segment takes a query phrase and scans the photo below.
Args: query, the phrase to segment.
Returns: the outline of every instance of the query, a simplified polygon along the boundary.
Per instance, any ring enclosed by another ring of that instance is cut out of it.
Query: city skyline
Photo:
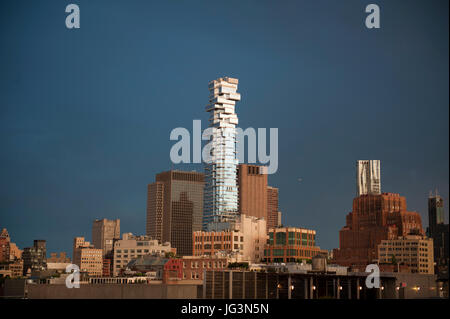
[[[12,11],[0,10],[1,20],[8,23],[0,32],[12,49],[1,53],[0,66],[8,76],[1,79],[3,165],[2,169],[0,228],[7,228],[13,240],[21,249],[32,246],[34,239],[46,239],[48,252],[71,251],[72,238],[83,235],[89,242],[92,223],[97,218],[120,219],[122,232],[145,234],[146,188],[156,173],[173,169],[203,169],[202,165],[171,165],[169,157],[169,131],[176,127],[190,127],[191,119],[201,118],[205,128],[207,121],[204,109],[208,81],[223,76],[238,78],[242,98],[237,112],[243,127],[280,127],[279,171],[269,178],[269,185],[279,189],[279,205],[284,225],[316,229],[318,246],[329,250],[339,246],[338,234],[352,205],[355,189],[354,163],[361,159],[379,159],[382,163],[382,192],[398,193],[408,199],[408,210],[420,212],[424,228],[428,225],[428,192],[437,188],[445,202],[445,222],[448,223],[448,53],[448,27],[447,13],[440,12],[439,5],[411,2],[411,11],[401,13],[402,5],[380,1],[386,15],[382,30],[370,34],[360,26],[363,9],[358,2],[340,5],[329,3],[336,14],[323,13],[317,5],[289,3],[276,14],[266,2],[252,15],[250,11],[256,8],[241,4],[241,14],[234,14],[229,7],[217,3],[195,13],[195,6],[185,9],[198,20],[207,19],[205,23],[187,21],[177,13],[166,24],[163,20],[171,10],[171,4],[158,4],[162,19],[155,16],[154,5],[134,5],[117,26],[108,14],[119,14],[120,6],[117,2],[105,12],[100,5],[81,1],[85,23],[78,34],[69,34],[58,28],[61,10],[48,3],[25,12],[20,4],[6,6]],[[220,26],[230,19],[236,24],[229,27],[236,32],[246,26],[245,34],[234,38],[221,31],[217,32],[229,38],[231,48],[214,54],[221,58],[231,54],[232,58],[217,67],[202,41],[214,33],[206,30],[208,10],[221,9],[225,18],[216,17]],[[45,43],[31,57],[18,54],[17,50],[32,47],[37,36]],[[194,41],[186,57],[172,51],[180,44],[187,46],[186,41]],[[292,24],[295,32],[286,34],[287,26],[280,15]],[[303,20],[313,25],[310,32],[302,31]],[[323,38],[322,24],[335,39]],[[29,30],[27,19],[42,27]],[[163,26],[154,32],[152,18]],[[134,29],[138,33],[135,40],[126,37]],[[105,48],[114,49],[116,53],[105,57]],[[252,38],[251,48],[245,44],[245,36]],[[266,17],[271,21],[271,27],[264,27]],[[262,66],[267,68],[272,76],[265,76]],[[375,67],[370,61],[380,61],[384,63]],[[429,47],[415,45],[425,41]],[[88,26],[94,22],[105,27]],[[182,22],[190,26],[183,31]],[[101,38],[101,46],[94,45]]]

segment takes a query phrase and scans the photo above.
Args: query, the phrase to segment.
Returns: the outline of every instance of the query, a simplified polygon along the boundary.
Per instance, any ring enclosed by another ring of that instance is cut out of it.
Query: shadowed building
[[[428,201],[428,215],[429,219],[428,236],[432,238],[434,243],[434,257],[436,265],[435,269],[440,279],[445,279],[448,284],[449,246],[449,224],[445,224],[444,206],[444,202],[442,197],[438,195],[436,190],[435,196],[431,192]]]
[[[36,271],[40,271],[48,269],[47,268],[46,251],[46,240],[34,240],[33,247],[25,247],[22,255],[23,261],[23,270],[25,276],[29,270],[31,272]]]
[[[281,213],[279,210],[279,189],[274,187],[268,186],[267,189],[267,230],[271,229],[272,228],[281,226]]]
[[[180,171],[175,170],[157,174],[155,183],[148,185],[147,216],[147,221],[146,234],[161,243],[166,242],[170,242],[172,247],[177,248],[177,254],[181,256],[188,255],[192,255],[192,232],[202,230],[203,195],[204,183],[204,174],[193,171],[192,172]]]
[[[102,249],[103,256],[111,256],[112,253],[114,240],[120,239],[120,219],[113,220],[103,219],[98,219],[93,222],[92,231],[92,243],[94,247],[98,249]]]

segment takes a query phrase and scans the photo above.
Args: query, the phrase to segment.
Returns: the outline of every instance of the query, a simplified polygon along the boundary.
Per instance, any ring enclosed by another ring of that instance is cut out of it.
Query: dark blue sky
[[[270,184],[280,188],[280,207],[285,225],[313,228],[318,231],[318,244],[327,250],[338,246],[338,231],[344,224],[355,194],[355,161],[359,159],[381,159],[382,190],[406,195],[409,210],[419,211],[426,226],[428,190],[438,188],[444,198],[448,217],[449,171],[449,56],[448,1],[194,1],[120,1],[74,0],[81,8],[81,30],[68,30],[65,26],[65,7],[70,1],[29,1],[7,0],[0,3],[0,125],[1,133],[0,226],[9,229],[13,241],[22,248],[31,245],[33,239],[47,239],[49,252],[64,250],[71,254],[72,238],[80,234],[90,239],[92,220],[101,217],[121,219],[121,232],[145,233],[146,185],[154,180],[155,173],[170,169],[169,151],[173,143],[169,139],[170,131],[177,126],[191,128],[193,119],[208,120],[204,108],[208,101],[207,82],[220,76],[238,77],[242,100],[237,107],[241,127],[279,127],[279,171],[268,179]],[[370,2],[381,6],[381,30],[366,30],[364,8]]]

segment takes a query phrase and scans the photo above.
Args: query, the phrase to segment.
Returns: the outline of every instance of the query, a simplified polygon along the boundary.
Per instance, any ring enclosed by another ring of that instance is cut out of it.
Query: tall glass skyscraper
[[[357,196],[366,195],[374,195],[381,194],[380,166],[380,160],[357,160],[357,172],[356,176],[357,180]]]
[[[209,126],[213,129],[213,133],[210,135],[211,157],[210,161],[205,164],[205,184],[203,229],[209,231],[215,230],[219,231],[230,228],[231,224],[235,221],[238,214],[238,199],[237,170],[238,160],[236,157],[236,127],[238,120],[235,110],[236,101],[240,101],[240,94],[236,92],[238,85],[238,79],[223,77],[209,82],[209,103],[205,110],[210,113]]]

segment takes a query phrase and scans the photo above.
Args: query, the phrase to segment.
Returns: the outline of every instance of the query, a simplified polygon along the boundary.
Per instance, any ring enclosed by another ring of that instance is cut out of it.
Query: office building
[[[433,239],[434,247],[435,271],[439,276],[440,280],[445,278],[448,282],[449,249],[449,224],[445,224],[445,220],[444,201],[442,197],[438,195],[437,190],[434,196],[431,192],[428,201],[428,208],[429,226],[427,232],[429,237]]]
[[[120,219],[113,220],[103,219],[98,219],[93,222],[92,231],[92,243],[94,247],[98,249],[102,249],[102,253],[104,257],[111,256],[112,253],[114,240],[120,239]]]
[[[238,213],[238,200],[237,167],[238,161],[236,157],[236,127],[238,120],[235,110],[236,102],[240,100],[240,94],[236,92],[238,85],[238,79],[226,77],[222,77],[209,83],[209,103],[205,109],[210,115],[209,120],[210,126],[213,130],[209,144],[211,147],[211,157],[205,165],[205,183],[204,208],[203,229],[207,231],[220,231],[231,227],[229,223],[237,219]]]
[[[316,245],[316,231],[302,228],[292,227],[280,227],[278,228],[273,228],[269,230],[268,242],[264,250],[264,261],[269,263],[276,262],[274,263],[300,262],[304,260],[310,260],[317,255],[326,253],[317,246]]]
[[[172,247],[177,248],[177,254],[181,256],[188,255],[192,255],[192,231],[202,230],[203,189],[204,191],[204,174],[193,171],[189,172],[174,170],[157,174],[155,183],[148,185],[147,216],[147,225],[146,234],[162,243],[165,242],[170,242]]]
[[[262,166],[243,164],[239,164],[237,173],[238,183],[239,213],[248,216],[253,216],[259,218],[263,218],[267,221],[268,204],[267,187],[267,176],[266,167]]]
[[[73,244],[73,263],[79,267],[81,273],[85,273],[89,276],[102,276],[103,270],[103,250],[95,248],[91,243],[84,240],[84,237],[75,237]]]
[[[265,219],[252,216],[240,215],[233,223],[231,229],[216,231],[199,231],[193,233],[193,256],[212,256],[219,255],[228,257],[230,261],[237,262],[258,262],[263,258],[264,248],[267,241],[266,224]]]
[[[46,240],[34,240],[33,246],[24,248],[22,255],[23,263],[23,271],[25,276],[29,272],[38,271],[42,271],[47,269],[46,251]]]
[[[353,201],[353,210],[346,217],[346,225],[339,231],[339,240],[340,248],[333,251],[333,256],[336,263],[345,266],[359,266],[363,267],[378,260],[378,246],[382,240],[395,239],[401,236],[405,236],[412,233],[422,235],[424,235],[420,214],[407,211],[406,202],[406,198],[398,194],[390,193],[383,193],[379,195],[363,195],[356,197]]]
[[[158,240],[153,239],[149,236],[136,236],[130,233],[124,233],[121,240],[117,240],[114,244],[113,267],[112,275],[116,276],[120,274],[121,270],[125,269],[128,263],[133,259],[143,257],[147,255],[151,255],[169,253],[176,253],[176,249],[172,248],[170,243],[159,244]]]
[[[267,189],[267,231],[269,231],[269,229],[281,226],[281,213],[279,210],[279,189],[277,188],[268,186]]]
[[[401,236],[396,239],[386,240],[382,240],[378,247],[379,263],[384,263],[388,264],[391,263],[395,265],[405,265],[409,267],[410,272],[424,274],[434,274],[433,240],[424,236],[418,235],[407,235],[405,236]]]
[[[356,173],[357,180],[357,196],[366,195],[374,195],[381,194],[380,164],[380,160],[357,160],[357,175]]]

